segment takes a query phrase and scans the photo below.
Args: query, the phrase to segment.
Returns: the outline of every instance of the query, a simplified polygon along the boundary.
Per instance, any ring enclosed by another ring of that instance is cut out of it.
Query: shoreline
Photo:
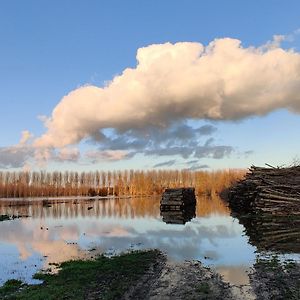
[[[0,295],[2,299],[56,299],[62,296],[66,299],[139,299],[147,300],[164,299],[187,299],[226,300],[255,299],[259,300],[282,299],[297,300],[300,295],[300,263],[291,260],[282,262],[275,256],[265,259],[257,259],[249,275],[250,285],[232,285],[225,281],[221,275],[211,268],[205,266],[201,261],[190,261],[178,262],[170,261],[163,252],[155,250],[133,251],[110,257],[100,255],[92,259],[81,259],[69,261],[58,264],[54,262],[50,264],[59,271],[55,273],[38,273],[32,277],[43,281],[41,284],[32,285],[23,283],[18,280],[8,280],[0,289]]]

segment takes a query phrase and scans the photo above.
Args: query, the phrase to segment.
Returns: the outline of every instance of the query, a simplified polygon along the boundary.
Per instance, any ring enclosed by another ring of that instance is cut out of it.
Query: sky
[[[133,169],[175,169],[210,170],[228,168],[241,168],[268,163],[275,166],[287,165],[300,160],[300,141],[298,134],[300,127],[300,2],[287,0],[243,1],[232,0],[224,1],[148,1],[142,0],[120,1],[89,1],[0,0],[0,102],[1,106],[0,129],[0,169],[11,170],[34,169],[60,170]]]

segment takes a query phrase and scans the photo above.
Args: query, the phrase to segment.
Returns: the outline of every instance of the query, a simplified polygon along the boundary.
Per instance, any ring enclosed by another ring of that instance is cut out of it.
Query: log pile
[[[296,166],[287,168],[272,167],[268,168],[252,166],[244,179],[237,183],[230,191],[228,197],[229,203],[231,208],[234,212],[252,214],[292,215],[300,215],[300,166]]]
[[[256,246],[259,251],[273,251],[285,253],[300,253],[300,217],[294,217],[265,215],[263,216],[246,217],[240,216],[239,221],[245,228],[245,232],[249,237],[249,242],[254,246]]]
[[[160,204],[160,207],[161,211],[172,210],[181,210],[186,207],[192,205],[196,205],[195,190],[194,188],[175,188],[173,189],[166,189],[162,196]]]
[[[189,221],[196,216],[196,209],[195,211],[196,206],[194,205],[189,205],[189,206],[181,210],[162,210],[161,213],[162,218],[163,222],[167,223],[168,224],[184,224]]]
[[[166,189],[162,196],[160,204],[161,215],[164,222],[168,224],[184,224],[190,220],[195,217],[196,205],[195,188],[176,188],[174,189]]]

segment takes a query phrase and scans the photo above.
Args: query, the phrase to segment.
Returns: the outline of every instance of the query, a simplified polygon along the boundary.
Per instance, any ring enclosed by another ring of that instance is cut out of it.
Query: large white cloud
[[[284,108],[300,113],[300,54],[292,50],[281,49],[279,45],[281,38],[277,36],[272,43],[268,43],[260,47],[242,47],[240,40],[228,38],[216,39],[207,46],[198,43],[188,42],[157,44],[138,49],[137,54],[137,67],[125,69],[121,75],[115,77],[106,87],[86,86],[76,89],[63,98],[53,111],[51,116],[45,123],[47,130],[45,134],[35,140],[35,147],[62,147],[79,142],[83,139],[94,135],[105,128],[114,128],[120,131],[131,129],[141,129],[148,126],[165,127],[174,121],[191,118],[221,120],[234,120],[253,115],[262,115],[280,108]]]

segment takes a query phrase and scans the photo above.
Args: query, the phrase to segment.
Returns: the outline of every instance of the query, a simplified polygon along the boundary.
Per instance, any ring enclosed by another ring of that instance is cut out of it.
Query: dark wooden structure
[[[268,168],[252,166],[249,170],[244,179],[238,182],[230,191],[228,195],[229,204],[233,212],[245,213],[253,215],[262,214],[269,214],[279,216],[300,215],[300,166],[295,166],[287,168],[280,168],[268,167]]]
[[[171,188],[166,189],[162,196],[160,204],[161,215],[164,222],[168,224],[184,224],[194,218],[196,214],[196,205],[195,188]]]
[[[161,200],[160,205],[161,210],[181,210],[187,206],[196,205],[195,189],[193,188],[168,188],[170,189],[166,189],[162,196]]]

